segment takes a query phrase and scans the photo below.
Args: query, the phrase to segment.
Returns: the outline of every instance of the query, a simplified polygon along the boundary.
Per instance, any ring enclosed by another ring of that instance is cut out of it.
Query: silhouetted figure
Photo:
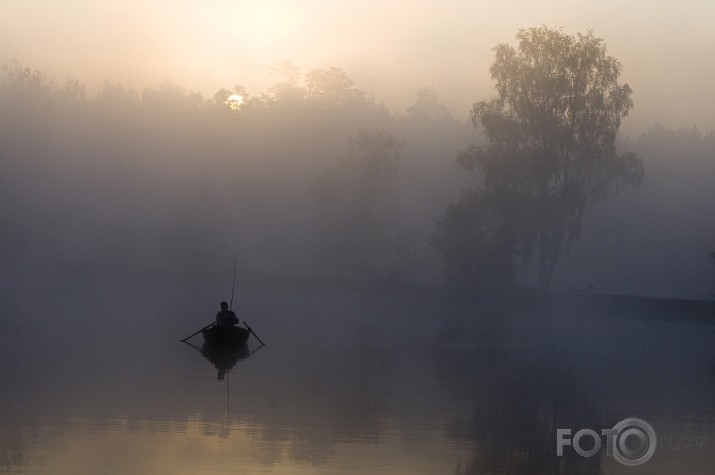
[[[224,301],[220,303],[221,311],[217,313],[216,318],[216,322],[217,326],[225,328],[230,327],[233,325],[238,325],[239,321],[235,313],[228,309],[228,303]]]

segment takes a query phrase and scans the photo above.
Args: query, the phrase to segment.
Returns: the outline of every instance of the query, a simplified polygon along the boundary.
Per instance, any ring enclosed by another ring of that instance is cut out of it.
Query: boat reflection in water
[[[237,345],[228,345],[214,344],[205,342],[199,350],[204,357],[211,362],[218,371],[217,376],[217,380],[224,380],[227,373],[232,370],[239,361],[249,357],[252,353],[245,344]]]
[[[240,327],[235,327],[221,328],[217,326],[213,326],[201,331],[204,341],[203,345],[199,347],[188,342],[184,342],[199,351],[206,359],[212,363],[217,370],[217,379],[223,381],[228,373],[232,370],[239,361],[247,358],[253,353],[264,346],[263,344],[251,351],[246,343],[250,335],[250,331]]]

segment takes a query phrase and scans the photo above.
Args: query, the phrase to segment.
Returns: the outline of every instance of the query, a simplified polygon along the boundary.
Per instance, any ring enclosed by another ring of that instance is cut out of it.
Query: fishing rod
[[[236,256],[234,263],[233,283],[232,286],[231,298],[230,303],[229,310],[231,310],[234,296],[235,284],[236,280],[237,262],[237,258]]]

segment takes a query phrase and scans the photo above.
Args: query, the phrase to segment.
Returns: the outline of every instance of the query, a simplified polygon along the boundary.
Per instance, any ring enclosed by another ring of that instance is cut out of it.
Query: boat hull
[[[249,330],[239,327],[232,326],[230,327],[224,327],[214,326],[201,331],[205,342],[211,345],[237,346],[241,345],[245,345],[250,335]]]

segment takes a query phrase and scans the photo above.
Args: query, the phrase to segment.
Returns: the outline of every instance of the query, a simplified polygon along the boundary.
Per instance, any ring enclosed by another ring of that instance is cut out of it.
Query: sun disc
[[[225,101],[225,104],[228,105],[231,110],[238,110],[244,102],[244,97],[239,94],[234,94],[236,93],[229,95]]]

